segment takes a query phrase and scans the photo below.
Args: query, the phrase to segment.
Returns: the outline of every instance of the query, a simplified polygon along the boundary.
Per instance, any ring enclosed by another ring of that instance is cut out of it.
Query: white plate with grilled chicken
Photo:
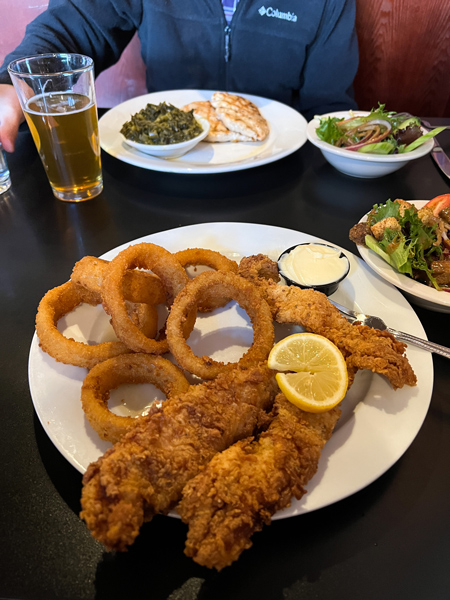
[[[143,168],[173,173],[190,174],[211,174],[242,170],[267,164],[281,159],[294,152],[306,143],[306,121],[301,114],[283,103],[257,96],[242,94],[238,94],[255,104],[269,125],[269,134],[263,141],[247,142],[219,142],[213,143],[202,141],[195,148],[179,158],[167,160],[142,153],[126,144],[120,130],[122,125],[149,103],[158,104],[165,102],[180,108],[190,103],[210,100],[215,90],[170,90],[143,95],[126,101],[116,106],[103,115],[99,121],[100,144],[103,150],[121,161]]]

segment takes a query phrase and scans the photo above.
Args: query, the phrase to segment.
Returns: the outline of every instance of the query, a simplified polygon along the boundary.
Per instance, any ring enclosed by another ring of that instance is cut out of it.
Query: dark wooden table
[[[84,255],[99,255],[116,246],[151,233],[196,223],[219,221],[253,222],[281,226],[320,236],[355,252],[347,231],[374,203],[385,202],[388,198],[427,199],[450,191],[450,180],[444,178],[427,156],[382,179],[364,181],[343,176],[326,163],[317,149],[308,144],[289,157],[270,165],[229,174],[205,175],[173,175],[135,168],[103,155],[105,190],[97,199],[81,204],[67,204],[54,199],[28,131],[20,132],[16,153],[8,157],[13,181],[12,189],[0,198],[0,249],[2,341],[0,351],[0,457],[0,598],[31,600],[73,599],[234,600],[257,598],[272,600],[360,600],[449,600],[450,590],[450,363],[442,357],[434,356],[435,381],[430,410],[417,437],[402,458],[378,480],[352,496],[326,508],[294,518],[277,521],[254,536],[254,545],[232,566],[218,574],[198,566],[183,555],[185,527],[179,520],[160,516],[148,524],[127,554],[106,554],[79,519],[81,476],[56,450],[35,416],[28,385],[27,364],[37,305],[45,291],[67,280],[74,263]],[[430,339],[450,347],[450,315],[415,308]],[[439,136],[445,148],[450,152],[450,132]]]

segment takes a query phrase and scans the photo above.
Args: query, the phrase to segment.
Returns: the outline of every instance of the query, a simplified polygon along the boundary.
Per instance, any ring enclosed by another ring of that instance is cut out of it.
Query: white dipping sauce
[[[345,256],[340,257],[341,252],[339,249],[317,244],[306,244],[298,246],[283,256],[279,264],[282,274],[299,283],[306,286],[321,285],[333,282],[341,278],[346,274],[348,267],[348,262]]]

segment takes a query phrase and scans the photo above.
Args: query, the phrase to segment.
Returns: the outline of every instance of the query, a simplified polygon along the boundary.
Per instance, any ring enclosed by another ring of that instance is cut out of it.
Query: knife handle
[[[450,179],[450,160],[440,145],[434,139],[434,146],[431,152],[431,155],[434,160],[443,173]]]

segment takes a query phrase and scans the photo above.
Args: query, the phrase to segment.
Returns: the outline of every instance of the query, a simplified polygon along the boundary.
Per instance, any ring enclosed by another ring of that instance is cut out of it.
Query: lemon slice
[[[299,333],[287,337],[273,346],[268,358],[268,368],[278,371],[276,377],[279,387],[289,401],[305,411],[318,413],[327,411],[339,404],[346,394],[348,386],[348,375],[345,360],[339,349],[328,339],[320,335],[309,333]]]

